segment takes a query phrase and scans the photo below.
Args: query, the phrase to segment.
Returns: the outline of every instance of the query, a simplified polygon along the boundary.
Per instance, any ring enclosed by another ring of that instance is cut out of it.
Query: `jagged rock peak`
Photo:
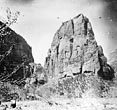
[[[73,37],[72,35],[79,35],[80,36],[82,34],[87,35],[88,33],[93,34],[94,34],[92,30],[92,28],[91,24],[88,19],[89,18],[86,18],[83,14],[79,14],[79,15],[68,21],[64,22],[57,32],[56,33],[55,35],[51,46],[54,47],[52,46],[56,45],[56,42],[57,44],[60,40],[61,39],[66,36],[69,38],[72,36]],[[94,36],[89,36],[92,37]]]
[[[93,74],[101,77],[108,80],[113,78],[114,77],[114,73],[112,68],[107,64],[107,60],[103,53],[103,50],[101,46],[98,46],[96,41],[94,35],[91,24],[87,17],[86,18],[83,14],[79,14],[79,15],[68,21],[64,22],[57,32],[56,32],[52,42],[51,47],[48,52],[48,56],[46,57],[45,66],[46,71],[50,79],[56,77],[63,77],[68,76],[72,77],[79,74],[88,74],[93,73]]]

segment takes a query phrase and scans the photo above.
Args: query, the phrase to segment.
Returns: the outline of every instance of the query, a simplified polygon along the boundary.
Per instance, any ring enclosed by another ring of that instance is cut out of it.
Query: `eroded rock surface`
[[[90,21],[84,15],[80,14],[79,15],[68,21],[64,22],[57,32],[56,32],[52,42],[51,47],[48,52],[48,56],[46,57],[45,66],[46,71],[48,75],[49,79],[57,77],[59,78],[66,77],[66,76],[73,77],[79,74],[84,74],[82,73],[88,74],[92,73],[96,76],[98,76],[106,80],[110,80],[113,79],[114,75],[114,71],[113,70],[107,63],[107,59],[104,55],[102,47],[97,45],[92,28]]]
[[[115,49],[111,54],[110,52],[109,60],[109,64],[113,67],[116,74],[115,74],[117,78],[117,49]]]

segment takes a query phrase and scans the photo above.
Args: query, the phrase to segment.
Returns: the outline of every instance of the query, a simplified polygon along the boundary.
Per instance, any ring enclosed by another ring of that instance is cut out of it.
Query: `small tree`
[[[11,33],[6,31],[6,29],[12,25],[12,24],[16,23],[17,20],[19,15],[20,15],[20,12],[18,11],[14,12],[16,13],[11,12],[10,8],[7,8],[6,11],[7,16],[7,20],[5,20],[5,24],[4,22],[0,27],[0,36],[1,42],[0,43],[4,43],[3,37],[6,35],[10,35]],[[10,54],[12,49],[13,49],[14,44],[13,46],[12,44],[12,46],[10,46],[9,50],[4,53],[6,54],[0,55],[0,62],[1,64],[2,60],[4,60],[4,58]]]
[[[17,22],[18,17],[20,14],[20,12],[19,11],[13,12],[9,9],[11,8],[7,8],[6,11],[7,17],[6,15],[6,20],[3,21],[5,22],[0,22],[0,44],[3,45],[4,45],[5,41],[4,43],[4,38],[5,36],[9,36],[11,33],[12,32],[7,30],[8,28],[9,27],[15,23]],[[16,43],[10,43],[12,44],[9,48],[8,50],[3,53],[0,53],[0,67],[3,61],[11,52],[12,51],[15,44]],[[3,80],[4,81],[5,80],[13,74],[15,73],[16,70],[17,72],[16,67],[15,69],[11,74],[7,74],[7,77],[6,74],[4,79],[4,76],[5,72],[2,76],[1,78],[0,76],[1,82]]]

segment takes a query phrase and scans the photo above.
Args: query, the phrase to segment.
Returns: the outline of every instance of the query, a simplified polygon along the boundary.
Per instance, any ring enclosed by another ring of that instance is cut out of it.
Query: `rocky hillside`
[[[16,33],[11,29],[4,24],[5,23],[0,22],[0,81],[2,82],[6,82],[10,81],[12,83],[20,84],[20,83],[22,79],[27,77],[30,76],[31,72],[30,70],[29,63],[34,62],[34,60],[32,54],[32,50],[30,46],[28,44],[23,37]]]
[[[67,93],[74,94],[81,96],[80,94],[84,93],[88,88],[93,86],[98,88],[99,87],[101,91],[106,91],[105,88],[105,82],[108,81],[112,80],[114,77],[114,71],[111,67],[107,62],[107,58],[104,55],[102,47],[97,45],[91,24],[89,20],[84,15],[80,14],[79,15],[68,21],[64,22],[60,28],[56,32],[52,42],[51,47],[48,52],[48,56],[46,58],[45,64],[45,68],[48,78],[49,81],[53,81],[51,80],[56,79],[58,80],[58,84],[55,90],[59,90],[60,95],[63,95]],[[107,84],[106,84],[106,85],[110,86]],[[77,90],[75,89],[78,88]]]

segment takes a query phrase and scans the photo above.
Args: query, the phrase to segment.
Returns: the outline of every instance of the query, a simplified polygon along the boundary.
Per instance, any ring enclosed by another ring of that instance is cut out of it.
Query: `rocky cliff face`
[[[113,70],[107,63],[107,59],[104,55],[102,47],[97,45],[92,28],[90,21],[86,17],[81,14],[68,21],[64,22],[57,32],[56,32],[52,42],[51,47],[48,52],[48,56],[46,57],[45,66],[46,71],[50,80],[52,78],[57,78],[72,77],[76,76],[80,74],[92,74],[98,77],[98,76],[104,79],[105,80],[109,80],[113,79],[114,75],[114,71]]]
[[[114,70],[116,73],[115,75],[117,76],[117,50],[116,48],[111,54],[110,52],[109,60],[108,60],[110,65],[114,68]]]
[[[30,61],[31,62],[35,62],[34,61],[32,54],[32,50],[31,48],[22,36],[21,36],[16,33],[11,29],[4,24],[5,23],[0,22],[0,81],[7,82],[5,81],[16,82],[21,81],[23,78],[28,77],[31,73],[29,66]]]

